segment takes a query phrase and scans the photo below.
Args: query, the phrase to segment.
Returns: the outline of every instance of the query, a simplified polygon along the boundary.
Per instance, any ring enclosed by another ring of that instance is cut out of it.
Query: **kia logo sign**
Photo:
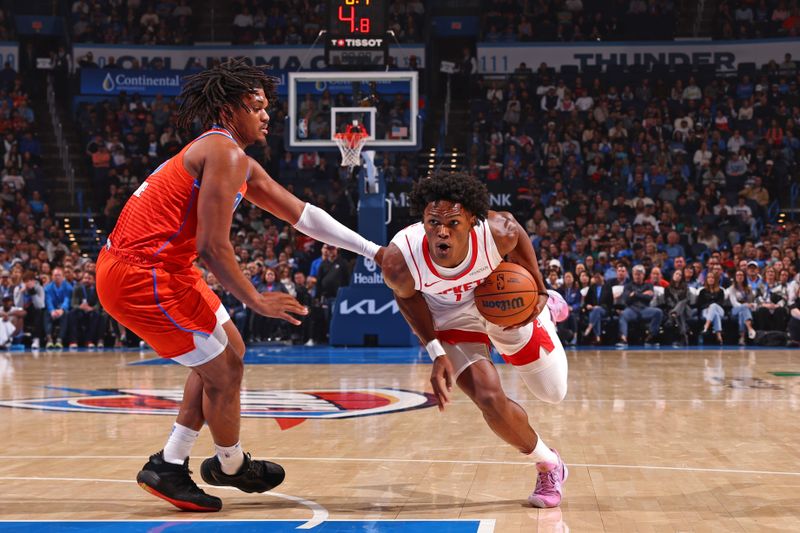
[[[342,315],[356,314],[361,315],[379,315],[385,313],[395,314],[400,312],[397,302],[392,300],[384,304],[379,305],[374,299],[363,299],[352,304],[345,298],[339,305],[339,313]]]

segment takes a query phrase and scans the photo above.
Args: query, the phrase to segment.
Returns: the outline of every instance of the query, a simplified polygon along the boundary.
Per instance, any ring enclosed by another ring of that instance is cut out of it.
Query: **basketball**
[[[488,321],[499,326],[510,326],[520,323],[530,315],[536,303],[538,295],[538,290],[531,273],[518,264],[503,261],[484,281],[475,291],[475,303],[482,316]]]

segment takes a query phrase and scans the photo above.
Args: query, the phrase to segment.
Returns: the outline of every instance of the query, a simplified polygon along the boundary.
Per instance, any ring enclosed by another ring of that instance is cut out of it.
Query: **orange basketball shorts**
[[[186,366],[195,366],[208,362],[222,352],[227,344],[227,337],[221,325],[231,319],[218,298],[193,268],[181,273],[168,272],[162,269],[129,264],[103,248],[98,259],[96,268],[98,296],[103,307],[118,322],[138,335],[162,357],[172,359]]]

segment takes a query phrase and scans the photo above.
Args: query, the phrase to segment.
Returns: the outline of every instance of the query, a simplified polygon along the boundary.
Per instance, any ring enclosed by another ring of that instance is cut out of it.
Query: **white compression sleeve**
[[[351,230],[336,220],[326,212],[316,206],[306,203],[298,222],[293,226],[299,231],[317,240],[357,253],[370,259],[374,258],[380,248],[380,246]]]

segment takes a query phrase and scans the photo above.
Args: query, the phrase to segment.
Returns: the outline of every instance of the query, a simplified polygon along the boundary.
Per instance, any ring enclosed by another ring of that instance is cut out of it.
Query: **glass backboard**
[[[337,150],[333,137],[355,121],[364,126],[369,136],[365,149],[380,150],[413,150],[419,147],[418,75],[415,71],[371,72],[302,72],[289,74],[288,146],[293,150]]]

